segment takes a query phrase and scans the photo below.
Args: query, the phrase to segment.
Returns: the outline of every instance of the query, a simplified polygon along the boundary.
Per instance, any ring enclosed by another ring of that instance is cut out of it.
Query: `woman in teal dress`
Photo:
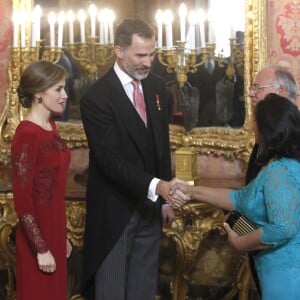
[[[240,251],[251,251],[258,250],[254,258],[261,287],[262,287],[262,300],[280,300],[284,299],[295,300],[300,300],[300,113],[296,105],[287,99],[275,94],[268,94],[265,99],[257,104],[254,111],[255,121],[254,128],[256,140],[260,146],[257,162],[264,166],[258,176],[245,187],[239,190],[232,190],[220,188],[212,188],[200,186],[191,186],[178,182],[172,187],[174,196],[182,197],[182,191],[186,196],[186,200],[192,199],[208,203],[222,209],[230,211],[235,210],[241,213],[257,226],[256,230],[240,237],[226,222],[224,225],[230,245]]]

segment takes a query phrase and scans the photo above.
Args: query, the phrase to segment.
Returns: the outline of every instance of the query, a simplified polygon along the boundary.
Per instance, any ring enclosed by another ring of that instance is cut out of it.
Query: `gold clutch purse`
[[[244,216],[240,213],[236,211],[232,211],[229,215],[226,221],[230,226],[237,234],[241,236],[249,234],[249,233],[254,231],[258,228],[253,224]]]

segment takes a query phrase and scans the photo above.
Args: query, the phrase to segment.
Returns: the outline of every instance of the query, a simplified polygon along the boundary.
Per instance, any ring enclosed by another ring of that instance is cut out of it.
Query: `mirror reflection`
[[[215,0],[186,1],[183,8],[181,1],[157,1],[147,5],[147,20],[157,29],[158,37],[157,41],[158,53],[153,64],[153,71],[164,78],[168,87],[170,108],[169,116],[171,124],[183,125],[188,132],[195,127],[226,127],[239,128],[243,126],[245,118],[244,76],[244,35],[245,31],[244,0],[219,1]],[[78,101],[85,90],[93,81],[102,76],[113,62],[113,27],[115,22],[128,15],[114,15],[118,10],[117,6],[108,9],[103,2],[99,3],[95,1],[84,4],[80,1],[72,1],[72,7],[64,1],[39,1],[34,2],[42,7],[40,36],[42,43],[39,56],[43,57],[44,48],[62,47],[63,51],[57,62],[66,68],[70,75],[67,82],[67,90],[69,97],[68,105],[64,115],[56,118],[56,120],[66,122],[80,122],[80,115]],[[141,5],[135,4],[135,16],[144,18],[145,12]],[[159,10],[162,14],[162,19],[158,20]],[[183,49],[180,50],[180,42],[183,42]],[[235,7],[234,16],[231,7]]]

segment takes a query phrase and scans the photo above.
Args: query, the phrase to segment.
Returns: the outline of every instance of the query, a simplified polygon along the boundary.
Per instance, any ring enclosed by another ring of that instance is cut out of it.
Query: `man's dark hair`
[[[300,113],[298,107],[288,99],[272,92],[266,96],[263,101],[258,102],[255,108],[255,118],[259,136],[259,154],[256,161],[263,166],[268,163],[270,159],[274,158],[277,159],[283,157],[293,158],[299,160],[300,158]]]
[[[116,30],[114,44],[123,47],[127,47],[131,45],[132,41],[132,37],[135,33],[136,34],[141,37],[149,39],[153,38],[155,34],[153,29],[148,24],[143,21],[139,19],[126,19],[121,22]]]

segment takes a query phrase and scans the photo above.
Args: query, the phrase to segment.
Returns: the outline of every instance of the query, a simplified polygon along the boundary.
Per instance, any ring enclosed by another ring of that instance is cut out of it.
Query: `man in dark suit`
[[[115,51],[116,61],[113,67],[100,79],[91,86],[81,100],[81,109],[82,119],[90,150],[86,205],[87,211],[84,242],[83,293],[89,299],[116,300],[154,300],[156,291],[159,247],[162,219],[166,225],[171,224],[175,217],[173,210],[166,202],[172,200],[169,194],[171,174],[170,152],[168,122],[168,111],[165,86],[162,80],[149,72],[155,53],[155,39],[153,30],[143,21],[129,19],[123,21],[116,30],[115,39]],[[138,113],[136,92],[143,98],[146,111],[143,112],[144,121]],[[88,295],[88,290],[92,290],[95,295]]]
[[[251,99],[251,103],[254,108],[257,103],[265,98],[266,95],[270,93],[275,93],[289,99],[293,102],[296,102],[297,94],[297,85],[295,80],[293,76],[290,72],[283,68],[278,66],[269,66],[260,70],[255,77],[253,82],[250,88],[249,95]],[[248,164],[246,175],[246,184],[253,180],[258,174],[262,167],[256,163],[256,159],[259,149],[259,145],[256,143],[253,148]],[[252,253],[249,253],[250,266],[252,273],[257,289],[260,295],[260,288],[259,283],[255,269],[253,255],[256,255],[256,251]]]
[[[199,110],[198,125],[199,127],[208,126],[223,126],[222,122],[219,121],[217,117],[216,90],[216,86],[219,81],[224,78],[225,74],[225,68],[220,66],[213,58],[208,58],[204,64],[199,67],[195,73],[188,73],[188,80],[192,87],[198,87],[199,93]]]

